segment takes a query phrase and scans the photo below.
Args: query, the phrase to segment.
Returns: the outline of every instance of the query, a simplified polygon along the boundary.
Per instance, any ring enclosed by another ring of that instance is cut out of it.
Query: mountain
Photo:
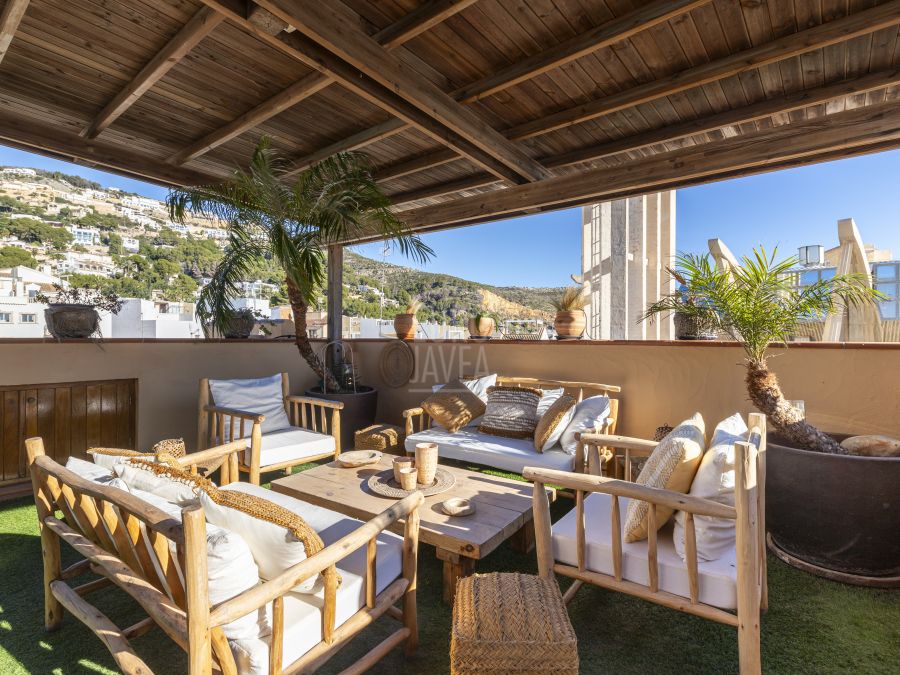
[[[396,301],[401,307],[414,297],[424,302],[419,314],[419,320],[445,321],[455,324],[462,324],[479,312],[500,319],[536,319],[551,320],[554,312],[550,301],[562,293],[562,288],[501,287],[480,283],[441,273],[433,273],[375,260],[347,251],[344,257],[344,283],[348,288],[344,308],[353,314],[378,315],[379,301],[376,289],[383,288],[384,295],[391,305]],[[385,317],[399,310],[392,306]]]

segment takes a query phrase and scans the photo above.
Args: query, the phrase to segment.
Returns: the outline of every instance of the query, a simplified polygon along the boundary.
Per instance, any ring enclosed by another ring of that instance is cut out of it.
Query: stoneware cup
[[[410,468],[414,466],[414,458],[410,456],[403,456],[393,458],[393,469],[395,482],[400,483],[400,471],[404,468]]]
[[[429,486],[434,483],[438,461],[438,446],[434,443],[420,443],[416,445],[416,466],[418,470],[418,482],[425,486]]]
[[[418,473],[416,468],[412,467],[400,469],[400,478],[399,482],[402,489],[408,491],[415,490],[417,486],[417,479]]]

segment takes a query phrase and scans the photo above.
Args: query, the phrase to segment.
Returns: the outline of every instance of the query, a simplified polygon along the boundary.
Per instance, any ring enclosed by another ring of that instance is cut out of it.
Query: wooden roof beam
[[[459,159],[459,154],[450,149],[446,148],[439,150],[419,155],[410,159],[402,161],[383,167],[375,172],[375,178],[379,181],[385,181],[394,179],[455,161]]]
[[[228,21],[240,27],[261,41],[317,71],[331,77],[346,89],[384,110],[405,123],[412,125],[436,141],[453,149],[501,179],[516,183],[521,182],[521,176],[512,169],[449,129],[425,111],[403,99],[397,94],[310,39],[296,31],[273,36],[247,20],[245,9],[242,0],[201,0],[203,4],[223,14]]]
[[[520,213],[528,209],[556,209],[615,197],[641,194],[798,165],[878,150],[900,147],[900,108],[893,101],[875,106],[865,107],[722,140],[660,154],[620,166],[599,168],[475,196],[411,210],[403,214],[403,219],[412,230],[440,229],[446,227],[487,221]]]
[[[268,120],[327,87],[335,81],[328,75],[313,73],[251,109],[231,122],[211,132],[172,156],[169,161],[175,164],[184,164],[206,153]],[[432,0],[374,35],[375,40],[389,49],[399,46],[476,2],[478,0]],[[287,23],[257,5],[253,6],[247,20],[275,36]],[[271,26],[270,18],[276,21],[277,30]]]
[[[527,181],[541,180],[549,174],[543,167],[475,114],[461,105],[425,78],[414,72],[356,26],[358,22],[357,15],[338,3],[309,3],[290,0],[260,0],[259,4],[284,20],[347,64],[359,70],[472,145],[504,165]]]
[[[0,15],[0,61],[1,63],[6,54],[16,31],[26,11],[29,4],[29,0],[7,0]]]
[[[207,7],[202,7],[179,31],[98,114],[82,133],[83,137],[90,139],[95,138],[125,112],[205,37],[225,18],[221,15]]]
[[[523,140],[571,126],[745,72],[893,26],[900,24],[900,0],[892,0],[876,7],[858,12],[727,56],[609,96],[563,110],[507,129],[504,133],[511,140]]]
[[[105,142],[86,139],[76,133],[59,126],[44,125],[32,118],[24,118],[0,111],[0,142],[29,151],[46,154],[61,159],[92,167],[97,167],[131,177],[169,186],[183,186],[205,184],[221,181],[222,176],[173,166],[149,156]]]
[[[487,186],[498,182],[495,176],[482,172],[455,180],[389,195],[394,205],[402,204],[435,197]]]
[[[468,103],[481,99],[559,67],[608,46],[625,40],[640,32],[661,24],[711,2],[713,0],[656,0],[554,46],[501,69],[490,75],[453,92],[454,99]]]
[[[563,65],[587,54],[628,38],[641,31],[660,24],[710,2],[712,0],[657,0],[647,5],[585,32],[573,38],[454,91],[450,95],[457,100],[467,104]],[[436,163],[422,168],[443,164],[443,150],[435,154]]]
[[[542,158],[542,163],[551,168],[560,167],[642,149],[653,145],[675,141],[695,135],[713,132],[729,127],[753,122],[776,115],[795,111],[850,95],[865,93],[900,84],[900,67],[870,74],[853,79],[844,80],[813,89],[805,90],[693,120],[663,127],[608,142]]]

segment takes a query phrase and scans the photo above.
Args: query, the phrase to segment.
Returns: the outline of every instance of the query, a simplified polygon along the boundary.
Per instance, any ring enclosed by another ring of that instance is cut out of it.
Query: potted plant
[[[284,271],[288,297],[295,321],[295,343],[300,354],[329,392],[347,391],[311,346],[307,328],[307,311],[326,282],[326,252],[328,246],[363,236],[378,236],[393,240],[402,253],[424,263],[433,255],[432,249],[409,232],[393,212],[391,202],[374,179],[371,162],[363,152],[338,153],[294,175],[289,175],[291,166],[274,155],[265,136],[258,145],[246,170],[236,170],[231,177],[218,184],[171,190],[167,199],[171,219],[182,223],[189,213],[226,222],[229,237],[227,247],[208,284],[201,290],[197,311],[202,323],[211,325],[224,335],[232,310],[231,299],[237,294],[240,282],[251,276],[254,265],[265,259],[274,260]],[[346,392],[351,399],[358,389]]]
[[[468,331],[472,339],[490,339],[494,334],[496,326],[494,318],[481,312],[477,312],[475,316],[468,321]]]
[[[557,300],[551,302],[556,311],[554,322],[554,327],[559,339],[577,339],[583,336],[586,326],[586,317],[584,308],[590,304],[590,296],[581,288],[573,286],[565,289],[564,294]]]
[[[117,314],[121,309],[123,302],[115,293],[102,291],[83,286],[66,288],[59,284],[54,284],[52,298],[44,294],[36,294],[35,300],[49,305],[45,312],[45,319],[48,330],[52,336],[58,339],[67,338],[89,338],[99,330],[99,310]]]
[[[696,296],[687,277],[689,270],[667,267],[666,271],[679,285],[678,290],[661,301],[667,303],[673,315],[674,330],[676,339],[681,340],[716,340],[719,336],[716,313]]]
[[[804,413],[785,398],[775,373],[769,369],[771,343],[786,343],[801,322],[884,297],[871,288],[865,275],[838,275],[798,289],[789,271],[798,264],[794,258],[776,262],[776,252],[769,256],[761,247],[734,268],[719,271],[707,256],[679,255],[678,268],[690,293],[715,316],[716,324],[744,348],[747,392],[752,403],[765,414],[776,432],[769,437],[766,480],[766,522],[775,551],[791,564],[831,578],[870,584],[900,582],[900,542],[895,519],[900,502],[900,458],[853,455],[840,441],[845,437],[826,434],[807,422]],[[677,310],[682,297],[679,291],[648,307],[645,318]]]
[[[259,322],[268,319],[265,315],[257,310],[249,308],[243,308],[238,310],[234,310],[229,313],[225,329],[222,335],[227,339],[248,339]],[[260,330],[265,334],[271,334],[265,325],[261,325]]]
[[[394,319],[394,325],[397,338],[403,340],[411,340],[415,338],[417,327],[416,313],[421,309],[423,303],[417,299],[412,299],[403,312],[397,314]]]

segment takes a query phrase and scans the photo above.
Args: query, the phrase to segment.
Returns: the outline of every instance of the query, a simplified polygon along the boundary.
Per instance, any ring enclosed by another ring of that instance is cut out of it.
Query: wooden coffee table
[[[531,484],[444,465],[441,466],[454,475],[456,482],[450,490],[426,498],[420,510],[420,540],[435,547],[437,556],[443,563],[443,598],[445,603],[452,603],[459,578],[473,573],[475,561],[484,558],[506,540],[511,539],[514,546],[524,552],[530,549],[534,540]],[[375,494],[368,488],[367,480],[375,473],[391,468],[392,455],[384,455],[379,463],[357,468],[343,468],[333,462],[273,481],[271,485],[273,490],[360,520],[369,520],[396,501]],[[452,497],[468,498],[476,504],[476,513],[463,517],[450,517],[441,510],[441,502]],[[402,533],[403,520],[394,524],[394,530]],[[555,490],[547,488],[550,501],[556,500]]]

